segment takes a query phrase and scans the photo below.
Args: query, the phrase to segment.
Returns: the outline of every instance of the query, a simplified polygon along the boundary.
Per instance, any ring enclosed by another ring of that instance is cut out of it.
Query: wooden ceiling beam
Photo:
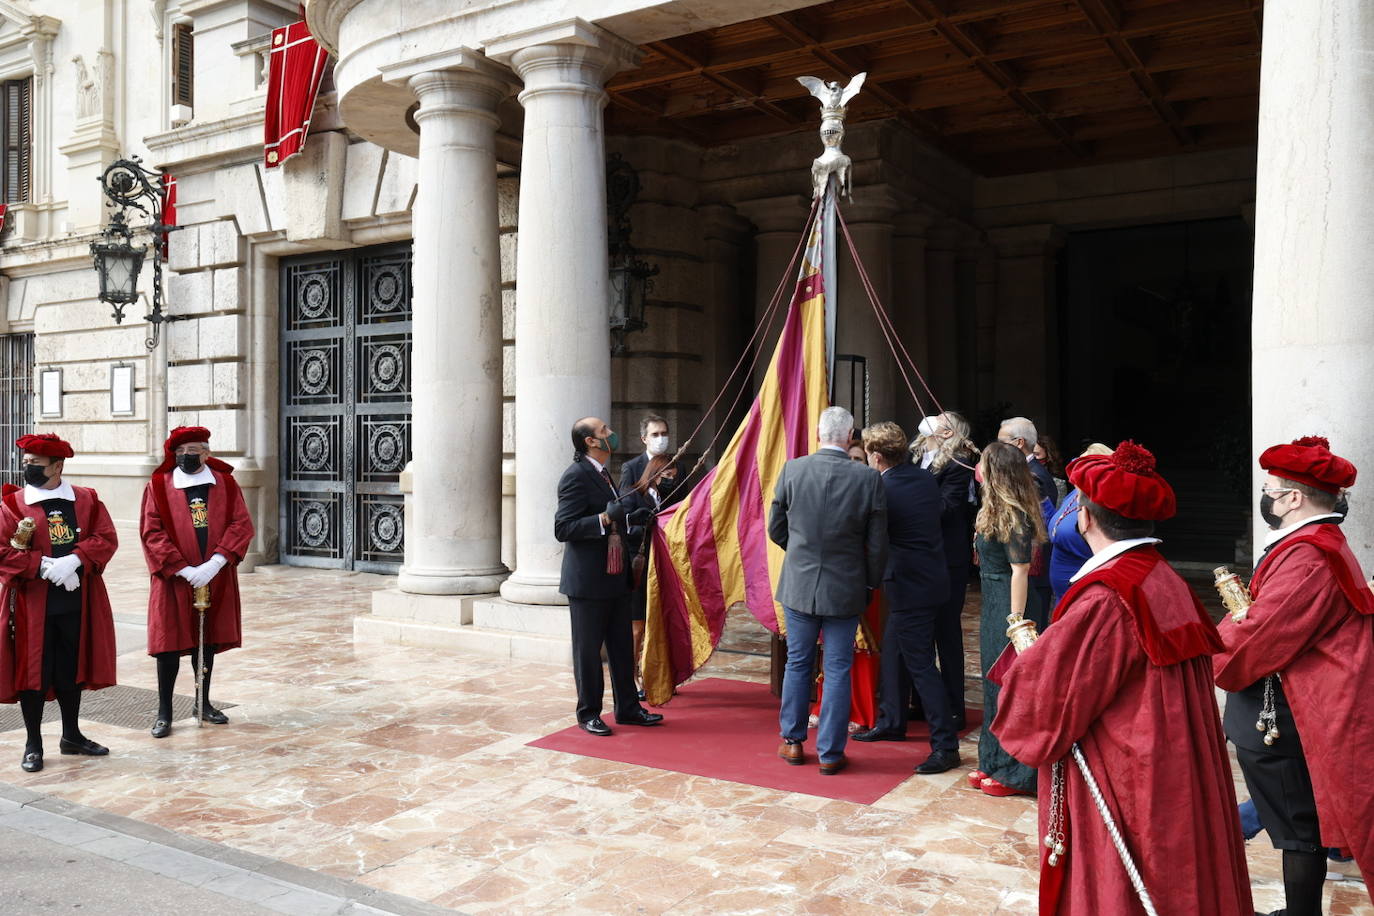
[[[667,40],[651,43],[650,47],[708,81],[749,101],[752,106],[789,126],[794,126],[799,123],[798,119],[778,106],[759,95],[757,89],[748,88],[737,79],[712,71],[688,52],[676,47]]]
[[[1182,147],[1186,149],[1194,145],[1195,139],[1188,127],[1184,125],[1177,114],[1165,99],[1160,88],[1150,73],[1145,70],[1142,62],[1129,41],[1120,36],[1121,10],[1114,0],[1074,0],[1087,20],[1127,72],[1146,103],[1164,125],[1168,127]]]
[[[964,56],[986,76],[1003,94],[1024,111],[1029,118],[1054,137],[1061,145],[1080,158],[1086,158],[1087,152],[1064,127],[1040,107],[1038,103],[1024,92],[1013,77],[998,63],[987,58],[982,48],[967,35],[958,25],[947,20],[945,12],[934,4],[933,0],[905,0],[906,5],[930,20],[938,33],[955,50]]]

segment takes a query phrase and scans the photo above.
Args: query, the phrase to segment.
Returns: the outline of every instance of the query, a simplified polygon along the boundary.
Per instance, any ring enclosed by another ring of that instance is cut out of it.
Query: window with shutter
[[[0,200],[7,204],[25,202],[30,199],[31,167],[31,77],[0,82],[0,150],[4,156],[3,168],[0,172]]]
[[[172,104],[194,107],[194,38],[191,24],[181,23],[173,26],[172,59]]]

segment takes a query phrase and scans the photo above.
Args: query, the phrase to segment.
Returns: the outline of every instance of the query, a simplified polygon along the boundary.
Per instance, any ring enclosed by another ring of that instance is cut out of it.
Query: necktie
[[[612,493],[617,495],[612,479],[608,471],[603,467],[600,471],[601,476],[609,488],[611,489]]]

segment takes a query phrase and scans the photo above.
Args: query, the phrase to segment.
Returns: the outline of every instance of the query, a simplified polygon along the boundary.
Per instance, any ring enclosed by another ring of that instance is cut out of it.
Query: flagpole
[[[822,202],[821,223],[821,273],[824,298],[827,370],[827,395],[829,403],[834,404],[835,380],[834,375],[837,326],[837,255],[836,206],[838,191],[838,175],[830,173]]]

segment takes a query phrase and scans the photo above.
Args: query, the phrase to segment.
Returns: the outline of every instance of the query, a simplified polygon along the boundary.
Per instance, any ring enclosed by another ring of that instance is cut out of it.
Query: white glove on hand
[[[190,582],[197,568],[189,565],[177,571],[176,575]]]
[[[211,559],[200,565],[192,568],[188,580],[193,587],[197,588],[209,584],[228,561],[220,554],[215,554]]]
[[[74,591],[80,587],[80,576],[75,572],[73,572],[55,583],[68,591]]]
[[[55,584],[62,585],[64,580],[74,576],[81,565],[81,559],[75,552],[62,557],[52,558],[44,558],[40,563],[42,577]]]

